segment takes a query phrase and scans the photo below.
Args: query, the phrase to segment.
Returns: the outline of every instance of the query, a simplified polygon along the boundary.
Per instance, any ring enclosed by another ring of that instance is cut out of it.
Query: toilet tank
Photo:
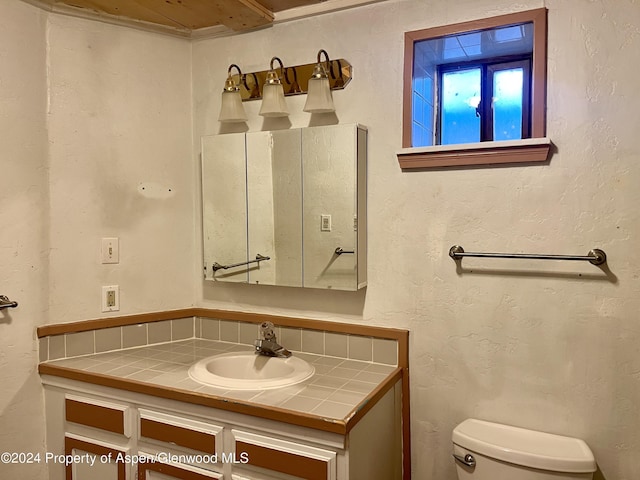
[[[590,449],[583,440],[473,419],[467,419],[455,428],[452,435],[458,480],[591,480],[596,467],[595,459]],[[474,465],[464,465],[467,454],[466,463]]]

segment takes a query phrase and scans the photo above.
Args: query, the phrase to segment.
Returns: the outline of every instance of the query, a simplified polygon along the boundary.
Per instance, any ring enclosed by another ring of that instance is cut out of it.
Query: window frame
[[[542,8],[454,24],[418,30],[405,33],[403,94],[402,144],[403,150],[396,155],[402,169],[474,165],[484,165],[528,162],[543,162],[547,160],[551,145],[550,139],[545,138],[546,130],[547,9]],[[478,31],[521,24],[532,23],[534,35],[531,65],[530,105],[531,111],[530,138],[510,141],[482,142],[459,145],[438,145],[431,147],[412,147],[412,99],[414,48],[417,42]]]

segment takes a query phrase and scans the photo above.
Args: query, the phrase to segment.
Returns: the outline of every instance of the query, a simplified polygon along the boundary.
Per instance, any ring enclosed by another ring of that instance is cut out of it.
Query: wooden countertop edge
[[[189,392],[164,386],[150,384],[133,380],[119,378],[99,373],[87,372],[65,367],[41,363],[38,367],[38,372],[42,375],[49,375],[122,390],[219,409],[272,420],[322,431],[346,435],[396,382],[402,378],[402,368],[397,368],[370,394],[363,401],[345,420],[336,420],[270,406],[256,404],[234,399],[226,399],[196,392]]]
[[[371,410],[384,395],[395,386],[398,381],[402,380],[403,372],[401,368],[397,368],[381,383],[347,416],[346,425],[346,429],[347,433]]]

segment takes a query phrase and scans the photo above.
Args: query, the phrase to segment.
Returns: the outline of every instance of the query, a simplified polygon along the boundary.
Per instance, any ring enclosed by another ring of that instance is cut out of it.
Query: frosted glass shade
[[[328,78],[318,78],[312,77],[308,83],[308,93],[306,102],[303,111],[311,113],[327,113],[334,112],[335,110]]]
[[[258,114],[265,117],[284,117],[290,115],[285,100],[283,86],[277,82],[273,84],[265,84],[263,88],[263,96],[261,108]]]
[[[234,123],[247,121],[247,117],[243,106],[240,92],[236,90],[237,91],[223,91],[221,103],[221,108],[218,120],[223,123]]]

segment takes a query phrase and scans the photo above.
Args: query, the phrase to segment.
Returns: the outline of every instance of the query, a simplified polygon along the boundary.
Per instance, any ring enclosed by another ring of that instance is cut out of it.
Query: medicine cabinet
[[[206,280],[215,281],[345,290],[356,290],[366,285],[366,189],[367,129],[360,125],[347,124],[274,131],[267,131],[206,136],[202,138],[202,183],[204,266]]]

